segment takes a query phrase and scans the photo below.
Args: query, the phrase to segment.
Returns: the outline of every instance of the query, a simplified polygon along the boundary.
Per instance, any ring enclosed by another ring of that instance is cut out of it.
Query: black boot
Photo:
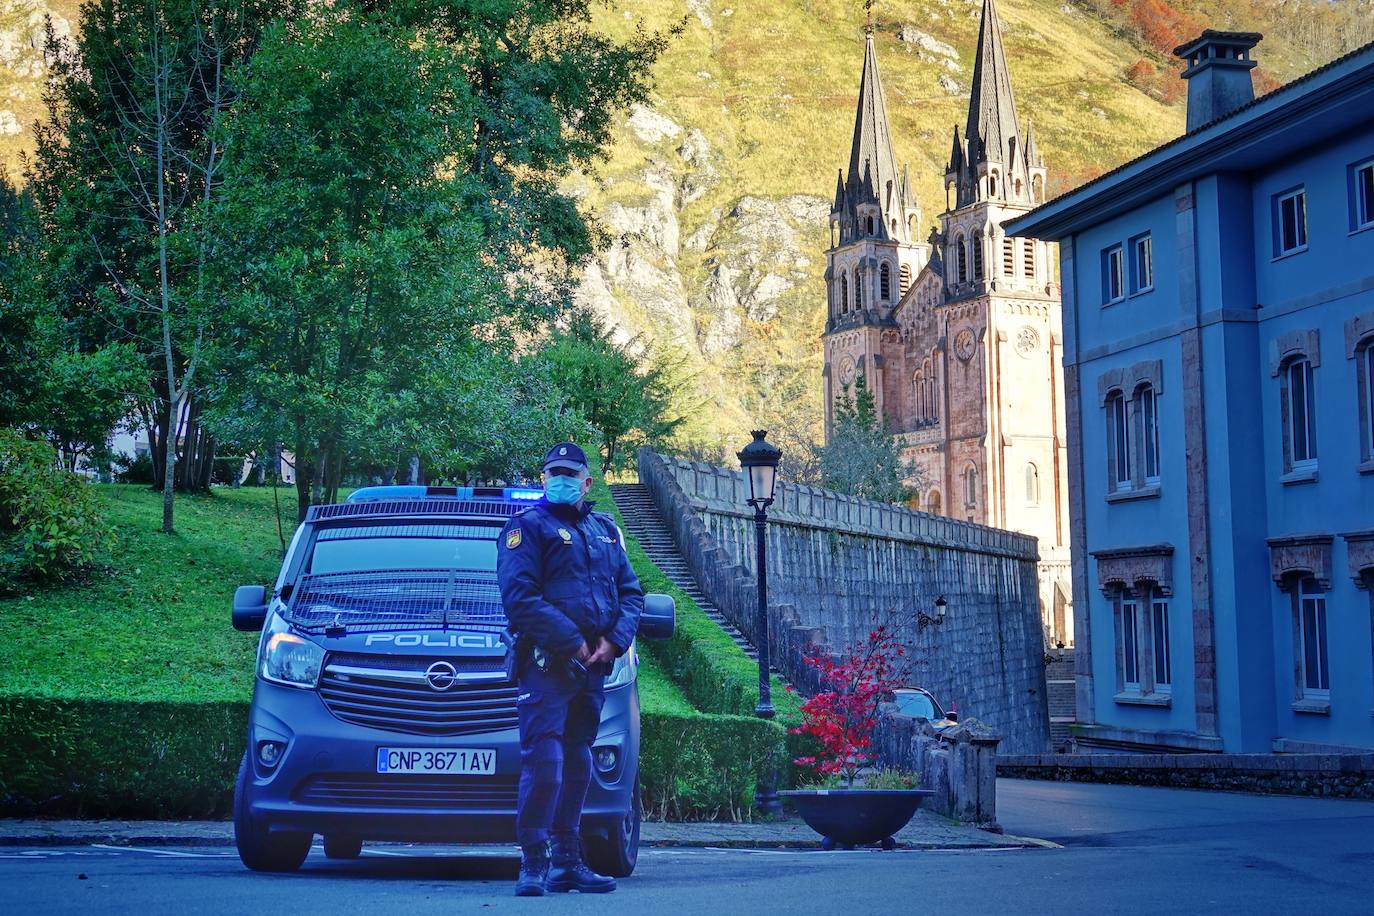
[[[531,846],[522,847],[521,863],[515,890],[516,896],[545,896],[550,867],[549,844],[546,842]]]
[[[614,878],[597,874],[582,861],[580,843],[575,839],[557,838],[553,846],[553,866],[548,878],[547,887],[550,892],[567,892],[576,890],[581,893],[610,893],[618,887]]]

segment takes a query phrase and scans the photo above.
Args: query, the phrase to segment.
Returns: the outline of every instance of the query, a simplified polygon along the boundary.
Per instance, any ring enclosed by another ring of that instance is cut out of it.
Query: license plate
[[[496,750],[487,748],[423,748],[379,747],[377,753],[377,773],[475,775],[495,775]]]

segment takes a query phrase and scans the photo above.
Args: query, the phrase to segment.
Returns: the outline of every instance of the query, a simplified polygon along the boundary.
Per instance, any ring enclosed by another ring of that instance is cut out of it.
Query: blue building
[[[1079,747],[1250,752],[1374,748],[1374,45],[1366,46],[1256,100],[1251,85],[1252,51],[1261,35],[1210,30],[1175,51],[1186,62],[1188,133],[1006,224],[1007,234],[1059,242],[1062,286]]]

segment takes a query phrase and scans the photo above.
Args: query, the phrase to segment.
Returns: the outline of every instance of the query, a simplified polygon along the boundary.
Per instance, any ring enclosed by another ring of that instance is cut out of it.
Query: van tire
[[[247,797],[251,776],[251,764],[246,752],[241,761],[235,788],[233,813],[236,848],[244,865],[253,871],[272,872],[288,872],[297,870],[309,854],[313,835],[309,833],[270,832],[254,822],[250,815]]]
[[[632,790],[632,804],[624,819],[611,828],[609,837],[589,836],[584,838],[584,852],[587,864],[597,873],[617,878],[629,877],[635,869],[640,839],[642,815],[639,784],[637,777]]]
[[[326,834],[323,838],[323,847],[326,857],[333,859],[356,859],[360,857],[363,844],[361,837],[343,834]]]

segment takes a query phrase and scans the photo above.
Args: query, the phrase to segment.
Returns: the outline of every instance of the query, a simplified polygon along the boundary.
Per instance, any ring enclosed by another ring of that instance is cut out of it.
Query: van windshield
[[[308,630],[340,625],[350,630],[374,630],[394,627],[505,626],[506,621],[496,580],[496,543],[500,525],[402,524],[322,527],[316,531],[313,547],[283,612],[297,626]]]
[[[312,574],[352,571],[374,571],[408,569],[461,569],[494,571],[496,562],[496,540],[500,529],[492,526],[426,524],[328,528],[318,531],[308,570]]]

